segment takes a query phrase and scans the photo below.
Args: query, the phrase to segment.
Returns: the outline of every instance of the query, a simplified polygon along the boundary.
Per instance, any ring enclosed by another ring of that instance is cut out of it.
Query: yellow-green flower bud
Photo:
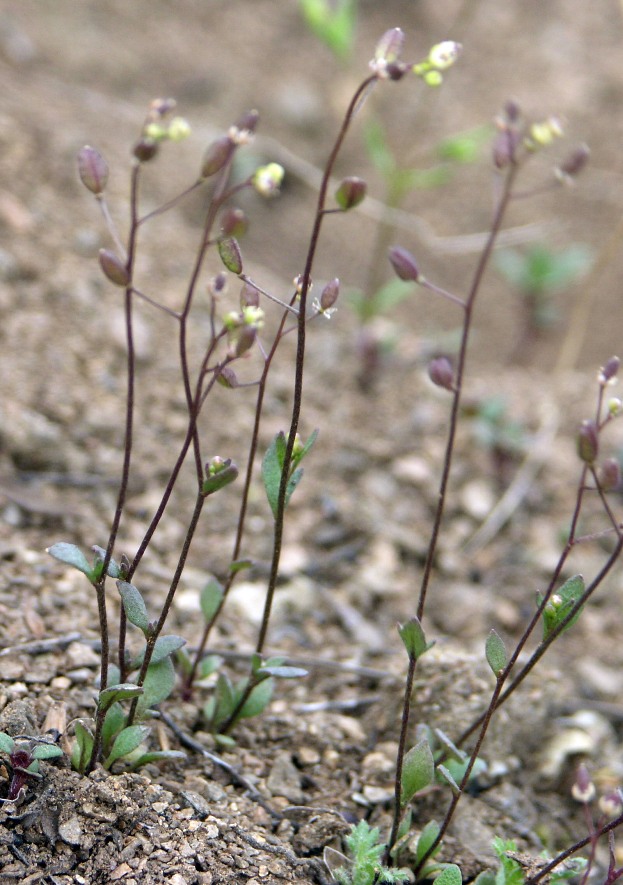
[[[428,57],[429,64],[438,71],[445,70],[453,65],[458,58],[462,50],[462,45],[454,41],[444,41],[433,46],[430,51]]]
[[[285,173],[283,167],[278,164],[273,162],[257,169],[253,177],[252,183],[258,193],[266,197],[271,197],[277,195]]]

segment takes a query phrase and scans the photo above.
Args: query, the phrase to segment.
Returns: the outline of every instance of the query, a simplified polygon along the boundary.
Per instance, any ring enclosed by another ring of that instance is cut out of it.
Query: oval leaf
[[[142,742],[146,738],[150,731],[149,726],[137,725],[133,725],[124,729],[117,735],[110,753],[104,763],[104,767],[108,769],[119,759],[132,753]]]
[[[441,843],[428,855],[430,847],[435,843],[440,831],[440,826],[436,821],[432,820],[426,824],[419,837],[417,842],[416,855],[416,864],[419,864],[425,856],[433,857],[439,850]]]
[[[118,581],[117,585],[122,601],[126,616],[129,622],[138,627],[145,634],[149,626],[149,621],[146,606],[139,590],[133,585],[124,581]]]
[[[108,709],[114,703],[119,701],[136,697],[144,693],[142,688],[133,683],[125,683],[110,686],[100,692],[98,700],[98,709]]]
[[[401,781],[401,804],[406,805],[416,793],[431,784],[434,779],[434,762],[431,749],[427,741],[423,739],[407,753],[404,759]]]
[[[414,617],[404,624],[399,626],[398,631],[401,639],[410,658],[418,658],[427,651],[430,646],[426,641],[423,629],[418,618]]]
[[[172,634],[159,637],[156,641],[150,662],[150,667],[169,657],[181,648],[186,644],[186,640],[177,635]],[[133,669],[137,669],[141,666],[144,659],[145,650],[144,648],[133,663]]]
[[[93,569],[83,553],[76,545],[64,542],[59,542],[46,549],[46,552],[58,560],[74,568],[83,573],[90,579],[93,577]]]
[[[462,877],[460,869],[456,864],[448,864],[435,880],[435,885],[462,885]]]
[[[32,754],[34,759],[41,760],[49,759],[61,756],[63,755],[63,750],[57,745],[49,743],[43,743],[37,745],[34,749]]]
[[[271,700],[273,691],[273,679],[267,678],[254,687],[240,711],[238,715],[237,719],[250,718],[256,716],[263,712]],[[246,680],[237,687],[238,697],[240,697],[245,686]]]
[[[504,670],[508,660],[505,646],[503,641],[496,631],[492,629],[487,637],[485,649],[487,661],[497,679]]]
[[[139,699],[137,707],[137,717],[142,719],[148,708],[157,704],[169,697],[175,685],[175,671],[171,658],[168,656],[157,663],[149,665],[143,685],[143,694]]]
[[[4,752],[8,754],[12,753],[15,747],[15,743],[13,739],[7,734],[3,732],[0,732],[0,752]]]
[[[204,619],[209,623],[217,612],[222,602],[224,590],[222,585],[215,579],[211,579],[203,588],[200,595],[200,606]]]

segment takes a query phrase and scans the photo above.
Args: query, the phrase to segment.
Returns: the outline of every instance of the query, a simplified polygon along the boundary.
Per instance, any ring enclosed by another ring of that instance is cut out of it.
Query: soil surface
[[[592,250],[593,271],[552,296],[553,326],[525,335],[522,302],[493,268],[481,289],[447,509],[424,619],[427,638],[436,642],[417,668],[409,746],[420,723],[441,729],[454,740],[484,711],[495,681],[484,659],[485,638],[494,627],[511,649],[533,613],[535,593],[547,586],[566,540],[580,474],[574,433],[595,412],[597,370],[620,346],[623,324],[620,301],[622,13],[615,0],[552,0],[547,4],[446,0],[361,2],[356,46],[349,62],[338,62],[304,27],[296,4],[276,0],[131,0],[6,1],[0,5],[0,337],[0,732],[36,736],[56,727],[64,749],[72,744],[75,721],[93,715],[100,648],[95,594],[83,575],[63,567],[44,552],[55,541],[106,546],[122,462],[126,362],[122,296],[102,277],[96,254],[113,246],[96,204],[77,179],[75,155],[85,142],[98,147],[111,167],[107,199],[122,232],[127,229],[130,153],[152,98],[172,95],[194,131],[188,141],[164,148],[141,184],[144,212],[157,207],[194,180],[205,146],[250,107],[260,109],[260,135],[247,152],[251,164],[277,159],[287,170],[281,198],[269,202],[243,195],[251,226],[242,243],[246,271],[263,287],[286,298],[304,260],[321,166],[379,35],[398,24],[406,31],[408,58],[420,59],[441,38],[461,40],[464,54],[439,91],[426,90],[418,81],[382,84],[359,115],[336,173],[366,177],[371,197],[347,217],[328,217],[313,279],[342,279],[338,314],[309,326],[302,433],[321,432],[290,506],[267,652],[308,671],[307,678],[279,682],[266,713],[236,727],[232,746],[216,744],[202,711],[215,689],[209,680],[186,702],[177,693],[161,704],[149,747],[185,751],[185,757],[128,771],[71,772],[68,760],[45,764],[16,802],[5,801],[11,772],[0,767],[0,883],[329,883],[324,847],[342,850],[349,825],[361,817],[389,832],[406,657],[395,627],[414,615],[443,462],[451,396],[427,380],[430,355],[456,352],[459,320],[452,305],[421,290],[362,328],[345,292],[391,279],[375,249],[382,220],[394,241],[415,251],[429,280],[463,295],[487,230],[495,186],[488,139],[474,162],[449,170],[445,185],[414,191],[391,217],[383,213],[386,193],[361,144],[365,119],[380,119],[400,163],[426,169],[438,161],[435,146],[446,136],[489,123],[510,96],[535,120],[558,114],[569,135],[526,169],[525,189],[538,193],[512,207],[501,240],[525,250],[542,243],[557,252],[579,242]],[[622,570],[615,566],[581,617],[495,718],[481,754],[488,767],[461,802],[439,856],[460,865],[466,882],[493,865],[492,837],[513,838],[524,855],[554,854],[587,834],[583,810],[569,794],[578,762],[586,760],[600,795],[623,784]],[[134,466],[116,553],[134,555],[163,491],[187,427],[174,322],[142,302],[136,310],[137,386]],[[253,480],[244,555],[254,563],[235,584],[209,644],[233,680],[244,677],[257,638],[272,547],[272,518],[258,477]],[[165,631],[183,636],[192,651],[201,639],[200,591],[212,574],[223,579],[230,562],[239,504],[239,479],[207,504]],[[194,196],[147,226],[138,246],[139,288],[178,310],[198,243],[205,198]],[[173,575],[193,506],[195,477],[190,462],[135,578],[155,618]],[[209,397],[200,428],[205,451],[246,466],[256,388],[219,389]],[[290,422],[295,340],[289,335],[278,354],[267,391],[259,450]],[[613,546],[598,501],[589,499],[581,530],[597,537],[576,547],[561,576],[594,580]],[[575,143],[586,141],[592,149],[591,164],[572,189],[540,187]],[[450,790],[435,786],[413,801],[413,834],[448,808]],[[198,304],[190,340],[191,359],[200,360],[211,328],[208,299]],[[621,457],[623,430],[615,423],[603,441],[603,456]],[[260,372],[258,347],[239,372],[249,382]],[[118,622],[119,596],[111,581],[107,600],[111,624]],[[238,287],[232,279],[222,299],[225,310],[237,307]],[[266,344],[279,309],[267,302]],[[605,848],[598,853],[595,882],[604,881]],[[620,522],[623,500],[614,492],[610,506]],[[208,257],[206,278],[221,269],[217,256]],[[413,841],[400,860],[413,868]],[[505,518],[498,520],[500,500],[512,501]],[[130,631],[129,645],[139,652],[138,630]]]

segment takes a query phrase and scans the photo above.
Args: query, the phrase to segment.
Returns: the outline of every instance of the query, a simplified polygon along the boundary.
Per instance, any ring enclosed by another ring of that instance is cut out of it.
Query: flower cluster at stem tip
[[[385,33],[377,45],[374,58],[369,62],[369,67],[379,79],[400,79],[409,69],[429,86],[439,86],[443,81],[442,72],[452,66],[458,58],[462,50],[462,45],[454,41],[447,40],[434,45],[430,50],[426,59],[413,65],[408,65],[400,61],[400,56],[404,42],[404,32],[399,28],[392,28]]]

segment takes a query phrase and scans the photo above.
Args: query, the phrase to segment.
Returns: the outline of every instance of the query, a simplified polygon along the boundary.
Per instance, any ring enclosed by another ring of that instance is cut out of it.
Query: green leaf
[[[150,727],[142,725],[132,725],[122,730],[115,739],[110,753],[104,762],[104,768],[110,769],[114,762],[132,753],[144,740],[150,734]]]
[[[431,784],[434,780],[434,762],[431,749],[427,741],[423,739],[404,756],[401,784],[401,805],[406,805],[416,793]]]
[[[3,732],[0,732],[0,751],[8,754],[12,753],[15,747],[15,743],[13,739],[7,734]]]
[[[149,665],[143,685],[143,695],[139,698],[136,713],[138,719],[143,718],[149,708],[158,704],[169,697],[175,685],[175,671],[171,658],[168,656],[157,663],[153,663]]]
[[[199,679],[205,679],[218,670],[223,663],[223,658],[217,655],[209,655],[202,659],[199,665],[198,672]]]
[[[234,710],[236,702],[236,698],[233,687],[229,678],[226,673],[221,673],[218,677],[215,689],[214,696],[208,700],[203,709],[204,715],[209,722],[212,730],[218,732],[219,727],[230,717]]]
[[[209,623],[220,607],[223,597],[224,589],[220,582],[215,579],[211,579],[203,588],[200,595],[200,607],[205,621]]]
[[[42,743],[36,745],[32,753],[33,759],[42,760],[58,757],[63,755],[63,750],[55,744],[47,743]]]
[[[113,703],[128,699],[132,699],[142,694],[144,689],[133,683],[124,683],[122,684],[112,685],[101,691],[98,697],[98,709],[107,709],[111,707]]]
[[[456,864],[448,864],[435,880],[436,885],[462,885],[462,877],[460,869]]]
[[[543,637],[545,641],[557,629],[559,625],[568,615],[584,592],[585,588],[584,578],[580,575],[576,575],[565,582],[550,598],[542,613],[543,623]],[[575,624],[579,618],[584,607],[580,607],[561,632],[565,631]],[[543,598],[541,594],[537,594],[537,601],[540,606]]]
[[[125,581],[118,581],[117,586],[122,599],[124,610],[128,621],[140,629],[146,635],[149,627],[149,620],[145,603],[139,590],[133,585]]]
[[[419,864],[427,853],[430,847],[436,840],[440,831],[440,825],[435,821],[431,819],[425,826],[421,832],[417,842],[416,855],[416,865]],[[433,857],[440,850],[441,844],[440,842],[429,857]]]
[[[239,474],[238,467],[228,459],[220,470],[207,476],[202,485],[202,494],[206,497],[216,492],[235,481]]]
[[[448,757],[461,763],[464,763],[468,758],[467,753],[456,746],[444,731],[439,728],[435,728],[433,731],[435,737],[439,745],[439,749],[443,750],[444,756]]]
[[[80,549],[74,544],[63,542],[59,542],[46,549],[46,552],[59,561],[71,566],[84,574],[91,580],[93,580],[93,571],[92,567]]]
[[[231,563],[229,567],[229,572],[234,575],[240,571],[248,569],[252,567],[253,561],[249,559],[241,559],[235,561]]]
[[[482,872],[477,876],[475,880],[474,885],[497,885],[496,875],[493,871],[487,870]]]
[[[302,668],[290,666],[270,666],[266,665],[261,668],[259,672],[276,678],[289,679],[301,678],[308,675],[308,671]]]
[[[101,573],[98,567],[102,565],[105,559],[106,554],[106,550],[96,545],[91,548],[95,555],[95,565],[94,569]],[[121,577],[121,571],[119,566],[113,558],[111,558],[108,565],[107,571],[107,575],[112,578],[117,579]]]
[[[123,709],[119,703],[115,702],[108,710],[105,716],[102,732],[102,744],[104,755],[108,754],[116,736],[123,728],[126,720],[126,716]]]
[[[272,678],[266,678],[253,688],[249,696],[245,702],[238,715],[237,719],[251,718],[262,713],[268,705],[272,697],[274,684]],[[246,689],[247,681],[245,678],[236,688],[237,699],[241,697],[243,692]]]
[[[487,637],[485,648],[487,662],[496,678],[499,677],[506,667],[508,660],[506,648],[502,639],[496,631],[492,629]]]
[[[93,749],[94,742],[92,733],[80,721],[76,721],[74,726],[75,740],[72,748],[71,759],[72,768],[77,771],[83,773],[91,757]]]
[[[466,755],[463,761],[450,758],[445,760],[445,765],[437,767],[437,772],[442,783],[447,783],[454,789],[453,783],[460,784],[463,778],[469,762],[469,758]],[[475,762],[471,770],[468,783],[472,782],[480,776],[488,767],[486,762],[479,756]]]
[[[440,780],[449,785],[454,795],[456,795],[460,792],[459,787],[453,776],[447,767],[442,764],[439,764],[436,769],[437,779]]]
[[[186,640],[179,636],[174,634],[161,636],[156,640],[150,662],[150,667],[155,664],[159,663],[166,658],[172,655],[186,644]],[[145,649],[142,649],[133,662],[132,669],[137,669],[142,665],[145,654]]]
[[[354,42],[356,18],[356,0],[300,0],[301,11],[307,26],[338,58],[344,59],[349,56]]]
[[[144,753],[132,763],[132,770],[138,769],[142,766],[153,762],[166,761],[177,759],[185,759],[186,755],[183,751],[171,750],[159,750]]]
[[[398,627],[398,632],[410,659],[417,659],[427,651],[431,647],[432,643],[427,643],[425,637],[423,629],[418,618],[414,617],[404,624]]]
[[[268,501],[274,517],[277,518],[279,491],[285,458],[286,444],[285,434],[281,430],[273,440],[266,453],[262,462],[261,473]],[[291,474],[286,487],[285,505],[287,505],[294,490],[302,477],[302,470],[294,470]]]

